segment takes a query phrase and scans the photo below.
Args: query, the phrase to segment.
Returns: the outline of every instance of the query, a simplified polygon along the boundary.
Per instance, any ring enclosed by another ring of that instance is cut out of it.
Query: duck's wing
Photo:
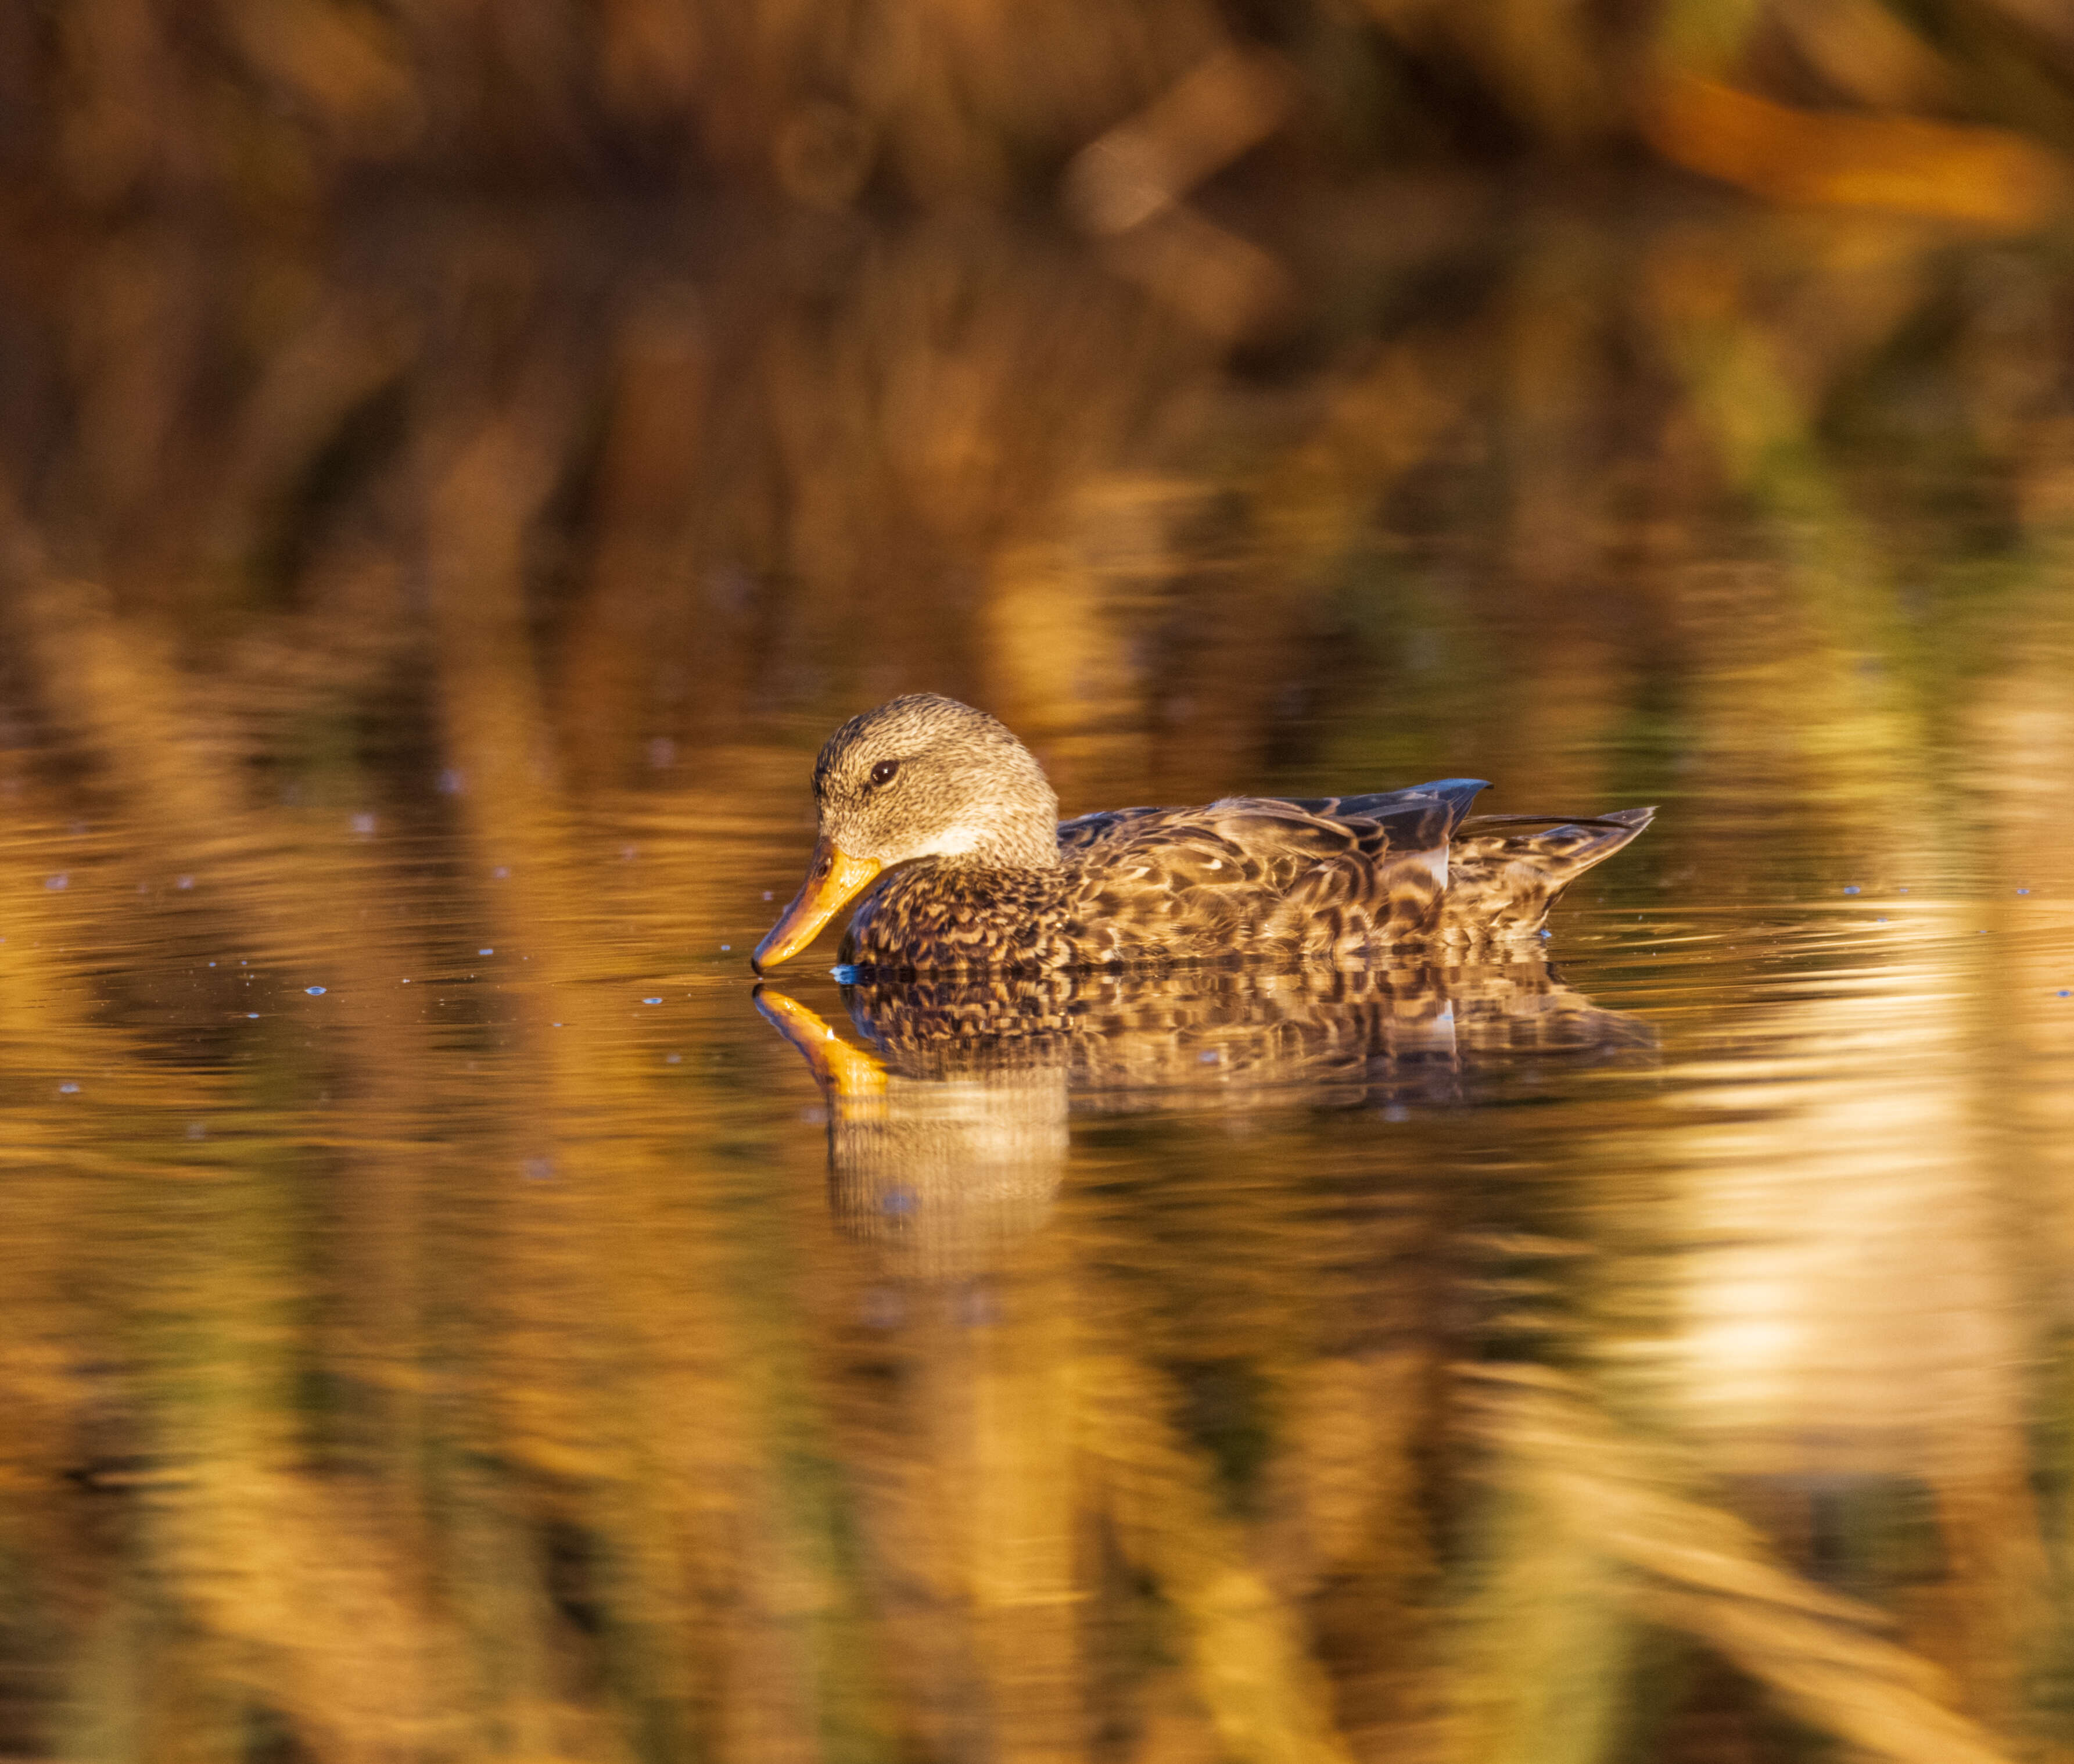
[[[1439,780],[1390,791],[1320,799],[1274,799],[1321,818],[1353,820],[1378,818],[1402,810],[1436,803],[1448,809],[1451,831],[1467,814],[1477,795],[1490,787],[1485,780],[1457,778]]]
[[[1138,807],[1089,813],[1060,824],[1058,835],[1062,853],[1082,853],[1127,837],[1149,819],[1185,812],[1169,808]]]
[[[1319,799],[1232,798],[1212,807],[1227,809],[1240,804],[1295,811],[1312,820],[1352,822],[1395,818],[1407,837],[1415,825],[1423,837],[1427,824],[1423,812],[1437,804],[1446,811],[1448,830],[1459,824],[1477,795],[1489,786],[1485,780],[1449,779],[1386,792]],[[1204,809],[1136,807],[1089,813],[1060,824],[1057,832],[1063,852],[1088,853],[1148,833],[1156,835],[1168,824],[1180,825],[1208,812]],[[1405,811],[1418,811],[1415,819],[1404,819]]]
[[[1449,882],[1443,906],[1439,936],[1451,944],[1519,937],[1539,932],[1554,900],[1578,877],[1633,841],[1652,822],[1653,806],[1569,820],[1514,815],[1481,816],[1465,820],[1456,830],[1449,856]]]
[[[1401,791],[1330,799],[1228,798],[1199,808],[1120,810],[1065,824],[1060,841],[1079,872],[1066,904],[1065,932],[1085,963],[1229,956],[1360,960],[1388,948],[1432,940],[1456,946],[1516,939],[1539,932],[1552,903],[1578,875],[1629,843],[1651,823],[1654,809],[1626,810],[1594,818],[1468,815],[1483,781],[1448,779]]]
[[[1362,956],[1431,934],[1439,920],[1450,836],[1480,783],[1450,780],[1445,791],[1427,787],[1364,798],[1303,800],[1240,796],[1189,809],[1127,811],[1068,825],[1079,841],[1068,848],[1078,870],[1067,905],[1066,933],[1086,963],[1238,956],[1290,959]]]

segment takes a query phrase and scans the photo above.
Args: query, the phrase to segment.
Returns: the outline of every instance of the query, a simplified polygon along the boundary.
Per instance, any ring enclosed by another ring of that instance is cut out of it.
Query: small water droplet
[[[478,948],[477,955],[485,956],[493,955],[495,952],[494,947]]]
[[[888,1190],[881,1200],[881,1209],[887,1214],[898,1217],[910,1214],[916,1209],[919,1203],[917,1196],[910,1190],[900,1187]]]
[[[1843,892],[1847,895],[1856,895],[1861,893],[1861,887],[1856,885],[1845,886]]]
[[[764,890],[762,896],[762,901],[770,902],[775,899],[774,892],[771,890]]]
[[[2028,895],[2031,890],[2028,888],[2018,888],[2015,892],[2019,895]]]
[[[176,878],[176,888],[183,890],[191,890],[194,886],[195,878],[191,875],[182,875]]]
[[[680,1054],[673,1052],[666,1056],[666,1063],[672,1064],[681,1064],[682,1056]]]
[[[313,985],[304,989],[308,996],[323,996],[328,989],[320,985]]]
[[[376,830],[378,823],[376,816],[363,812],[353,815],[350,819],[351,829],[357,835],[372,835]]]
[[[493,879],[508,879],[510,873],[508,866],[499,865],[494,868],[492,872]]]
[[[647,1005],[656,1005],[661,1003],[663,1000],[660,996],[644,998],[641,1002]]]
[[[44,885],[47,889],[54,891],[63,890],[68,887],[68,874],[60,873],[47,878]]]
[[[60,1093],[63,1094],[73,1094],[78,1093],[81,1087],[76,1082],[67,1081],[60,1084],[58,1087]]]

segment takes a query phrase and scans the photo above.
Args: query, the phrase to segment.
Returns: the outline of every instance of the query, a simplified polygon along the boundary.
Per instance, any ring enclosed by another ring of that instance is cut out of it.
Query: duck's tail
[[[1465,943],[1529,936],[1539,931],[1551,906],[1565,888],[1586,870],[1623,848],[1648,827],[1656,812],[1652,806],[1566,820],[1547,816],[1491,815],[1468,817],[1456,828],[1448,847],[1448,883],[1443,901],[1440,935],[1446,943]]]

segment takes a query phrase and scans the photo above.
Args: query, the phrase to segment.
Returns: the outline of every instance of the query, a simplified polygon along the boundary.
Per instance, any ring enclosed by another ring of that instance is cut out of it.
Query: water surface
[[[1527,1760],[2054,1758],[2066,1747],[2068,1257],[2074,1253],[2074,717],[2065,398],[2027,373],[2063,320],[2050,260],[1891,224],[1708,213],[1497,217],[1479,200],[1316,264],[1315,311],[1250,353],[1058,241],[973,225],[604,239],[537,220],[226,250],[150,231],[78,253],[9,309],[24,416],[10,449],[0,892],[0,1078],[8,1099],[0,1750],[27,1758]],[[985,701],[1031,737],[1074,812],[1246,791],[1310,795],[1484,775],[1498,810],[1572,813],[1659,802],[1658,824],[1559,907],[1541,960],[1495,967],[1096,979],[1038,998],[844,989],[827,940],[757,989],[746,956],[799,881],[812,750],[841,716],[913,686]]]

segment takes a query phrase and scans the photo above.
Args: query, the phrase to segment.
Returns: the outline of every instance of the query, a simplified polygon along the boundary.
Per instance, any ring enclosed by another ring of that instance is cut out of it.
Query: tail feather
[[[1448,885],[1444,899],[1440,935],[1448,942],[1531,936],[1541,928],[1549,910],[1564,889],[1585,871],[1628,845],[1651,824],[1655,808],[1643,808],[1572,819],[1518,815],[1484,815],[1465,819],[1456,832],[1448,852]]]

